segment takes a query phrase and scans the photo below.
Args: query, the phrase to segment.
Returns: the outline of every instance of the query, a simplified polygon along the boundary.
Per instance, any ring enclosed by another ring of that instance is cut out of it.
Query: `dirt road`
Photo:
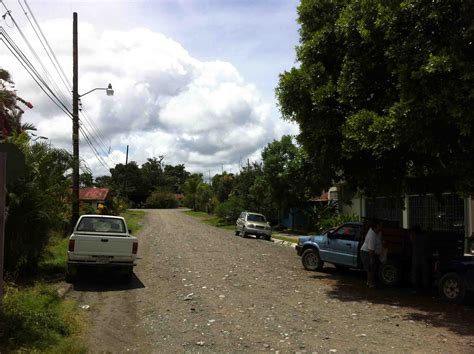
[[[136,276],[132,284],[123,284],[120,280],[101,275],[91,280],[80,279],[68,296],[79,301],[79,305],[89,305],[89,321],[85,328],[84,338],[92,352],[104,351],[113,352],[137,351],[142,352],[254,352],[269,351],[292,352],[441,352],[463,353],[474,352],[474,305],[450,305],[430,296],[416,296],[407,289],[369,291],[365,286],[363,275],[355,271],[340,272],[329,266],[322,272],[306,272],[293,248],[277,245],[268,241],[236,237],[232,232],[207,226],[177,210],[153,210],[147,212],[143,229],[138,236],[140,240],[139,254],[142,258],[135,270]]]

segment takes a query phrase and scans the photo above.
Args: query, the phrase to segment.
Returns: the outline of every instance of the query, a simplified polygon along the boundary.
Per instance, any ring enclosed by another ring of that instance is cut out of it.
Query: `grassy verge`
[[[289,237],[280,235],[277,233],[272,233],[272,238],[280,240],[285,241],[292,243],[298,243],[298,239],[296,238]]]
[[[191,211],[185,211],[186,214],[199,219],[203,222],[209,225],[229,230],[235,230],[235,225],[233,224],[228,224],[221,222],[218,216],[214,215],[210,215],[205,212]]]
[[[50,238],[47,246],[39,263],[38,268],[40,276],[52,276],[60,273],[63,274],[65,273],[67,260],[68,237],[64,237],[59,234],[53,234]]]
[[[11,286],[7,286],[2,308],[0,310],[0,347],[7,352],[13,351],[24,352],[35,352],[42,351],[50,353],[85,353],[86,351],[78,339],[78,335],[81,328],[82,317],[78,310],[75,302],[61,299],[57,294],[57,288],[52,285],[38,284],[32,287],[18,288]]]
[[[143,225],[143,221],[142,221],[145,215],[145,211],[136,211],[128,210],[121,214],[121,216],[125,218],[127,222],[128,228],[132,230],[133,234],[135,234],[136,235]]]

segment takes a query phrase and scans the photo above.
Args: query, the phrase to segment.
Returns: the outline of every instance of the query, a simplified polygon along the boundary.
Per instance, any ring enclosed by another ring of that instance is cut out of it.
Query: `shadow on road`
[[[112,274],[103,272],[105,273],[85,274],[79,274],[76,279],[73,288],[75,291],[92,292],[102,292],[119,291],[136,289],[145,288],[145,286],[135,273],[130,280],[126,279],[120,274]]]
[[[361,302],[388,305],[392,307],[394,313],[401,312],[396,316],[385,320],[398,321],[409,321],[420,322],[426,326],[446,328],[460,335],[472,336],[474,325],[474,300],[472,296],[466,300],[464,304],[458,305],[446,303],[438,297],[436,289],[432,289],[422,294],[414,292],[412,288],[408,285],[395,288],[384,288],[368,289],[365,284],[366,280],[364,272],[353,270],[341,270],[334,268],[325,268],[322,272],[308,272],[308,278],[329,280],[331,285],[327,293],[330,298],[345,302]]]

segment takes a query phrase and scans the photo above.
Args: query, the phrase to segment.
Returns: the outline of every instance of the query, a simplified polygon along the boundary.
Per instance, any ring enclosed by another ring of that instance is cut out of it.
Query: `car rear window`
[[[125,233],[126,228],[123,220],[114,218],[107,218],[87,217],[83,217],[77,227],[77,231],[90,232],[100,232],[121,233]]]
[[[248,213],[247,220],[248,221],[261,222],[265,222],[266,220],[264,216],[263,215],[249,214]]]

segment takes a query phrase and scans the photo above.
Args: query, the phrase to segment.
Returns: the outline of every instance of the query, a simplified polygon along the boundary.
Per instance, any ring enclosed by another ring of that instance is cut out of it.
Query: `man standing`
[[[374,288],[375,286],[376,273],[377,271],[379,261],[379,257],[382,251],[382,244],[381,231],[382,225],[380,221],[372,222],[363,244],[361,248],[361,258],[364,268],[367,272],[367,284],[369,288]]]

